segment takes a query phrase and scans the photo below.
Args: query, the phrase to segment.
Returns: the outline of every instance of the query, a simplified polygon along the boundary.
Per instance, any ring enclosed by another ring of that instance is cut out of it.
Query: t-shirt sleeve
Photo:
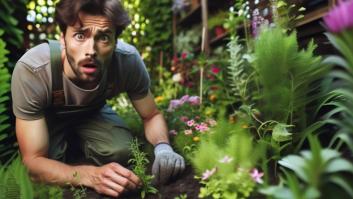
[[[45,77],[43,77],[44,69],[33,70],[30,66],[20,61],[16,65],[16,66],[12,75],[11,88],[12,97],[13,103],[13,111],[16,117],[21,119],[28,120],[35,120],[44,117],[44,110],[46,106],[48,99],[48,88],[46,87],[47,83],[45,83]]]
[[[150,78],[145,65],[141,57],[137,51],[135,52],[137,53],[132,54],[131,67],[130,65],[129,75],[127,79],[127,88],[126,90],[128,95],[131,100],[136,100],[144,98],[148,94],[150,87]]]

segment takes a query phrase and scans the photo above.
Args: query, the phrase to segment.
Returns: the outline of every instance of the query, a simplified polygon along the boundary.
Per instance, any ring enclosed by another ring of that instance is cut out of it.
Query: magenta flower
[[[215,66],[214,65],[211,69],[211,72],[215,74],[218,74],[220,72],[220,68],[219,68]]]
[[[192,127],[195,123],[195,121],[194,120],[190,120],[186,122],[187,126]]]
[[[350,28],[353,28],[353,0],[349,0],[351,1],[341,1],[340,0],[339,5],[334,8],[324,17],[324,21],[328,28],[330,32],[337,33],[338,33]]]
[[[213,175],[215,174],[213,173],[215,173],[217,169],[215,168],[214,168],[210,170],[206,170],[202,175],[202,179],[201,177],[202,180],[206,180]]]
[[[252,179],[256,182],[261,184],[262,182],[263,184],[263,180],[261,179],[264,174],[265,173],[259,172],[256,168],[254,169],[253,169],[250,175],[251,175]]]
[[[192,96],[188,98],[188,102],[192,105],[199,105],[200,103],[200,98],[197,96]]]
[[[183,52],[181,55],[182,60],[183,59],[186,59],[188,55],[186,52]]]

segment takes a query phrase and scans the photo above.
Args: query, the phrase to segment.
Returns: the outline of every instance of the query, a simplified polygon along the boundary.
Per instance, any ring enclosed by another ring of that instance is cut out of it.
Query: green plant
[[[22,37],[23,32],[18,26],[19,22],[14,15],[20,8],[24,10],[25,10],[25,6],[26,0],[21,0],[15,4],[14,5],[12,1],[6,0],[4,0],[0,2],[0,8],[2,12],[0,14],[0,22],[1,26],[0,30],[6,31],[6,35],[5,35],[7,39],[6,41],[10,44],[20,48],[23,42],[23,35]]]
[[[253,147],[252,140],[249,134],[249,129],[245,127],[247,123],[247,118],[240,119],[235,124],[231,124],[224,120],[220,119],[219,124],[200,140],[199,148],[192,154],[192,164],[198,174],[202,174],[202,176],[198,177],[203,185],[200,190],[199,198],[224,198],[228,199],[241,198],[248,198],[255,187],[256,182],[251,176],[250,171],[254,164],[258,156],[260,151]]]
[[[182,194],[178,196],[173,199],[187,199],[187,194]]]
[[[9,99],[10,83],[9,84],[10,79],[10,75],[7,68],[6,69],[5,64],[8,60],[7,56],[9,52],[6,48],[6,44],[1,38],[4,32],[0,29],[0,164],[7,164],[11,161],[14,156],[15,148],[11,143],[11,139],[13,139],[14,135],[10,128],[9,117],[7,113],[8,109],[7,107]]]
[[[133,165],[133,172],[139,177],[142,182],[141,194],[141,198],[145,198],[147,194],[155,194],[159,191],[151,185],[153,178],[153,176],[149,175],[146,174],[147,165],[149,161],[147,158],[146,153],[142,152],[139,148],[140,144],[139,144],[137,139],[135,139],[131,142],[131,146],[132,157],[128,162]]]
[[[223,11],[220,11],[208,19],[208,26],[209,30],[212,30],[214,27],[219,26],[223,26],[223,24],[227,16],[227,12]]]
[[[86,189],[85,187],[81,185],[77,187],[76,187],[71,184],[69,184],[70,186],[70,190],[74,199],[82,199],[87,197],[86,193]],[[79,181],[80,177],[78,173],[76,172],[75,172],[72,177],[73,177],[75,181]]]
[[[180,32],[175,38],[175,40],[176,48],[177,52],[193,52],[195,48],[200,43],[201,39],[201,37],[199,33],[201,32],[201,26],[195,26],[189,30]]]
[[[242,46],[238,42],[238,37],[233,37],[229,43],[228,42],[228,47],[227,51],[229,52],[230,56],[228,63],[227,71],[227,75],[231,92],[230,95],[235,98],[235,102],[239,101],[240,102],[245,105],[251,100],[252,96],[249,88],[252,74],[251,67],[249,67],[249,62],[245,58],[244,50]]]
[[[18,156],[8,167],[2,166],[0,170],[0,196],[4,196],[4,198],[19,198],[24,199],[29,198],[33,198],[34,194],[33,186],[29,177],[27,173],[27,169],[22,165],[21,158]]]
[[[327,65],[323,64],[320,56],[314,56],[313,53],[316,47],[311,41],[306,50],[299,50],[296,34],[291,32],[290,36],[283,32],[281,28],[276,28],[272,29],[264,29],[255,43],[255,48],[254,57],[255,55],[254,67],[257,73],[256,78],[259,88],[260,102],[256,107],[262,107],[260,111],[265,121],[270,120],[275,120],[282,123],[295,125],[295,130],[300,131],[308,127],[308,116],[306,112],[308,105],[313,102],[322,98],[325,95],[319,91],[321,86],[319,80],[323,78],[327,73],[328,69]]]
[[[282,178],[282,183],[277,186],[272,186],[262,189],[261,193],[278,198],[295,198],[299,199],[320,198],[353,198],[353,184],[351,180],[353,173],[353,164],[347,160],[343,159],[338,151],[330,149],[322,149],[322,148],[317,137],[309,136],[309,142],[312,149],[299,152],[302,155],[289,155],[281,159],[279,162],[283,169],[284,175]]]
[[[145,16],[149,23],[147,25],[145,29],[145,34],[141,40],[143,46],[150,50],[150,56],[146,58],[147,63],[152,66],[161,65],[167,65],[171,56],[173,48],[172,46],[173,42],[172,34],[172,11],[170,8],[172,4],[172,0],[162,0],[158,1],[150,0],[144,0],[141,6],[141,11],[143,16]]]
[[[342,26],[343,29],[336,33],[325,33],[330,42],[342,55],[330,55],[324,62],[337,66],[330,73],[328,77],[330,89],[326,99],[322,104],[322,106],[327,106],[333,108],[325,116],[328,122],[329,123],[335,125],[338,129],[331,141],[330,146],[335,147],[338,149],[344,144],[353,152],[353,113],[353,97],[352,93],[353,83],[353,47],[352,49],[353,42],[352,38],[353,32],[351,27],[346,27]],[[348,13],[340,11],[335,13],[337,14],[347,15]]]
[[[305,11],[304,7],[297,8],[296,4],[290,4],[286,3],[289,1],[281,0],[272,0],[269,2],[271,2],[274,14],[273,13],[274,20],[276,25],[280,27],[284,30],[292,31],[294,29],[297,22],[305,16],[299,13],[301,13]]]

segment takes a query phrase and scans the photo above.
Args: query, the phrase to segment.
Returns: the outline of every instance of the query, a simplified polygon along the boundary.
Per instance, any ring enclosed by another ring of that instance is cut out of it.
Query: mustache
[[[83,59],[78,62],[78,65],[90,65],[101,66],[102,64],[99,60],[91,58],[85,58],[87,59]]]

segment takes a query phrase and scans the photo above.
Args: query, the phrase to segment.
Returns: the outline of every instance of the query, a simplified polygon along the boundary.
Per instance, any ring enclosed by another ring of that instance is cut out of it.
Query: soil
[[[147,195],[144,199],[173,199],[183,194],[187,195],[187,199],[197,199],[200,187],[200,185],[197,180],[193,179],[195,175],[191,167],[192,166],[187,166],[185,170],[178,178],[171,182],[167,184],[162,186],[156,187],[159,192],[154,195]],[[87,189],[85,199],[110,199],[112,198],[99,195],[93,190]],[[124,195],[120,196],[119,199],[139,199],[141,198],[139,193],[131,193]],[[68,189],[64,190],[63,199],[74,199],[72,192]]]

